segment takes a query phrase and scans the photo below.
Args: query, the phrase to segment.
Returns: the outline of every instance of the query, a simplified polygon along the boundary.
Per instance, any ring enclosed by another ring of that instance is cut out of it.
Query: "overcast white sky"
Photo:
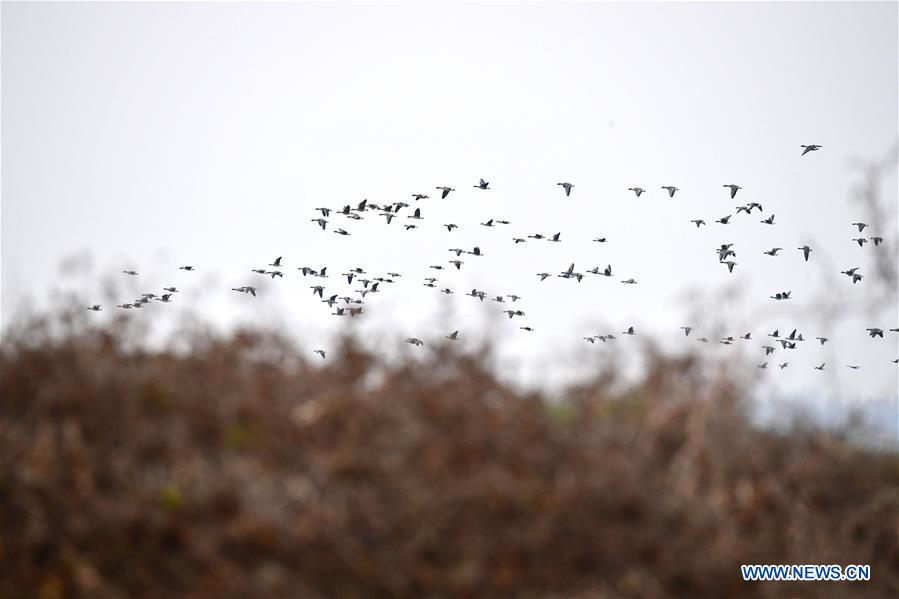
[[[851,242],[859,210],[847,197],[858,178],[850,159],[883,157],[897,138],[897,3],[490,3],[340,4],[2,3],[2,322],[7,326],[23,306],[40,305],[54,288],[76,289],[85,303],[104,302],[103,320],[137,293],[178,285],[177,303],[129,313],[159,325],[185,305],[202,311],[218,326],[260,321],[285,328],[311,347],[331,347],[331,335],[344,323],[313,297],[297,266],[329,266],[334,293],[348,289],[335,275],[357,265],[374,275],[394,270],[406,276],[370,301],[359,333],[387,348],[411,334],[430,341],[458,328],[468,344],[492,334],[508,366],[528,381],[555,380],[636,342],[620,335],[616,345],[589,346],[581,336],[622,331],[629,325],[673,348],[698,345],[677,328],[692,323],[700,336],[752,333],[757,339],[732,348],[711,344],[702,350],[740,360],[788,394],[845,394],[858,398],[896,396],[897,336],[870,340],[864,327],[897,327],[896,310],[847,322],[831,332],[832,345],[775,353],[768,366],[788,360],[787,370],[756,371],[768,331],[797,327],[810,339],[823,329],[796,311],[822,292],[860,299],[873,276],[870,244],[860,249]],[[372,212],[356,222],[330,217],[352,234],[342,238],[311,223],[315,206],[410,200],[415,192],[428,193],[419,230],[403,231],[407,210],[391,225]],[[525,319],[492,319],[502,306],[462,296],[472,288],[521,295]],[[560,272],[573,260],[580,271],[612,263],[616,277],[538,282],[535,272]],[[460,272],[428,270],[451,259],[448,248],[477,245],[488,255],[467,258]],[[896,176],[884,184],[891,220],[871,227],[896,244]],[[833,272],[859,265],[868,278],[855,287],[841,275],[833,288],[820,277],[825,261]],[[288,278],[267,284],[248,269],[264,266],[283,254]],[[713,222],[749,200],[761,202],[766,214],[739,215],[727,227]],[[717,262],[714,247],[733,242],[738,264],[732,276]],[[535,242],[513,246],[511,237],[562,231],[563,244]],[[449,300],[420,282],[432,274],[457,293]],[[109,303],[100,283],[121,276],[122,294]],[[768,295],[790,288],[794,305],[775,305]],[[228,290],[247,283],[261,287],[255,300]],[[493,216],[513,224],[488,230],[477,224]],[[61,275],[60,264],[65,259],[82,269],[76,277]],[[800,158],[800,144],[822,143],[824,150]],[[816,249],[807,265],[796,248],[806,242]],[[743,186],[735,202],[722,187],[726,182]],[[458,191],[441,201],[436,185],[452,185]],[[658,187],[671,184],[682,189],[672,201]],[[823,360],[835,373],[828,377],[811,369]],[[564,198],[558,181],[575,183],[571,198]],[[698,304],[687,300],[692,290],[711,294]],[[492,183],[489,192],[472,188],[481,176]],[[773,245],[785,248],[777,259],[761,254]],[[626,190],[633,185],[648,189],[638,201]],[[758,220],[774,212],[777,225],[768,228]],[[122,268],[134,268],[141,276],[126,280]],[[696,231],[692,218],[704,218],[710,225]],[[451,234],[439,226],[447,221],[461,226]],[[197,265],[196,274],[176,270],[185,263]]]

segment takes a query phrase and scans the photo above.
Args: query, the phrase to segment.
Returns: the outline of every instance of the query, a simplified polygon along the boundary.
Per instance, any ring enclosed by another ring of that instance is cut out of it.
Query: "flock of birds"
[[[366,296],[382,292],[381,286],[395,283],[402,275],[393,271],[372,275],[357,266],[339,275],[351,286],[355,280],[362,287],[345,294],[326,292],[326,284],[321,280],[328,279],[327,266],[319,268],[301,266],[296,269],[318,283],[309,286],[313,294],[335,311],[330,314],[339,317],[355,317],[363,314]],[[390,225],[406,209],[410,209],[401,226],[407,230],[416,229],[425,219],[420,208],[401,201],[380,205],[363,200],[354,207],[346,204],[340,208],[316,207],[317,216],[309,220],[324,231],[330,227],[336,235],[349,236],[350,232],[334,224],[332,216],[350,221],[363,221],[366,213],[376,213]],[[788,335],[781,335],[777,329],[766,336],[773,340],[760,346],[766,357],[778,350],[794,350],[807,339],[794,328]],[[552,276],[580,281],[588,274],[607,277],[614,277],[611,263],[604,268],[596,267],[580,273],[572,262],[567,268],[556,273],[542,272],[536,274],[541,282]],[[124,310],[139,309],[152,302],[170,303],[179,290],[173,286],[163,288],[164,293],[142,293],[137,299],[115,306]],[[456,257],[443,264],[430,265],[429,269],[438,271],[454,268],[459,271],[466,262],[460,258],[464,255],[477,259],[486,255],[478,245],[469,250],[456,247],[447,249]],[[490,296],[490,301],[510,306],[502,312],[510,319],[526,316],[525,312],[517,307],[520,296],[513,294]],[[732,273],[737,264],[734,244],[726,243],[715,249],[719,263]],[[284,277],[286,267],[281,255],[263,268],[254,268],[250,272],[273,279]],[[741,214],[752,215],[754,209],[762,215],[764,211],[762,204],[753,201],[737,207],[735,213],[724,215],[713,222],[727,226],[735,216]],[[526,243],[531,240],[561,243],[561,232],[545,234],[540,233],[511,237],[514,244]],[[598,341],[605,343],[617,339],[615,334],[607,333],[583,337],[584,341],[594,344]],[[738,340],[752,340],[751,332],[742,335],[722,337],[716,340],[719,344],[732,345]],[[840,272],[857,284],[865,277],[858,266]],[[881,236],[851,238],[861,247],[870,241],[876,247],[884,243]],[[232,291],[256,297],[258,288],[252,285],[233,286]],[[791,300],[791,290],[781,290],[769,297],[777,302]],[[491,219],[479,224],[489,228],[512,224],[507,220]],[[466,295],[483,302],[489,297],[486,292],[473,288]],[[731,199],[735,199],[742,187],[736,184],[723,184]],[[875,327],[865,329],[871,338],[884,338],[884,329]],[[802,145],[801,156],[820,150],[821,144]],[[566,197],[570,197],[575,185],[569,182],[558,182]],[[456,189],[448,186],[436,186],[444,201]],[[806,263],[814,248],[804,245],[797,248]],[[438,277],[424,277],[423,286],[437,289]],[[472,187],[485,191],[491,189],[489,182],[482,178]],[[675,185],[661,187],[673,200],[679,190]],[[424,341],[416,337],[407,337],[404,342],[414,346],[424,346]],[[760,220],[761,225],[775,226],[774,213]],[[782,251],[782,247],[774,247],[762,253],[775,258]],[[853,221],[852,225],[860,235],[870,225]],[[645,189],[637,186],[628,188],[638,198],[647,193]],[[410,195],[415,202],[430,199],[428,194],[417,193]],[[451,341],[459,341],[459,330],[454,330],[443,338]],[[622,285],[636,285],[638,281],[631,277],[619,279]],[[707,225],[705,219],[692,219],[691,223],[697,228]],[[629,326],[620,335],[636,336],[635,327]],[[451,233],[460,227],[454,223],[441,223]],[[687,325],[680,327],[687,338],[694,329]],[[97,313],[102,310],[102,305],[96,304],[86,308]],[[197,269],[192,265],[183,265],[180,270],[191,272]],[[518,328],[526,332],[534,332],[534,328],[525,324]],[[449,295],[455,292],[448,287],[442,287],[439,292]],[[314,353],[326,358],[326,350],[315,348]],[[122,270],[124,275],[139,276],[135,270]],[[828,341],[827,337],[820,336],[815,338],[822,346]],[[712,342],[705,336],[694,336],[701,343]],[[769,364],[765,360],[756,367],[765,370]],[[593,242],[606,243],[606,237],[596,237]],[[777,365],[783,370],[789,366],[788,360]],[[858,370],[861,365],[847,364],[847,368]],[[815,370],[824,370],[826,365],[823,361]],[[889,328],[889,332],[898,333],[899,328]]]

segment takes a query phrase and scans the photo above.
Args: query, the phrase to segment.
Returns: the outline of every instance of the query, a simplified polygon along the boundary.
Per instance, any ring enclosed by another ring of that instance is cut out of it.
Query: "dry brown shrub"
[[[7,333],[0,359],[2,462],[0,477],[0,577],[3,597],[498,597],[570,597],[895,596],[899,591],[897,528],[899,478],[896,456],[856,447],[831,434],[809,431],[780,434],[751,427],[744,412],[743,393],[722,374],[702,375],[695,359],[654,356],[644,381],[621,388],[608,373],[572,389],[559,402],[511,390],[487,370],[485,356],[459,353],[452,347],[424,348],[422,360],[390,365],[348,341],[326,361],[309,360],[278,336],[243,331],[228,338],[197,336],[188,352],[142,350],[119,325],[102,330],[44,321]],[[745,583],[740,576],[741,563],[872,564],[870,583]]]

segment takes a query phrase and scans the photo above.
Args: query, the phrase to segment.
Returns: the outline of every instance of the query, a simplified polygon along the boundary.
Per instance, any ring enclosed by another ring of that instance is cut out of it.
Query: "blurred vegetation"
[[[647,375],[638,384],[621,384],[607,371],[553,399],[509,389],[486,368],[486,355],[462,353],[450,345],[426,346],[414,361],[388,364],[348,339],[324,361],[275,335],[246,331],[223,337],[197,332],[179,340],[182,351],[148,351],[122,321],[94,328],[75,312],[27,322],[7,331],[0,354],[0,580],[2,597],[656,597],[897,596],[899,592],[899,471],[895,454],[871,451],[815,430],[776,432],[751,427],[743,402],[748,392],[696,359],[652,355]],[[871,564],[870,583],[745,583],[740,576],[741,563]]]

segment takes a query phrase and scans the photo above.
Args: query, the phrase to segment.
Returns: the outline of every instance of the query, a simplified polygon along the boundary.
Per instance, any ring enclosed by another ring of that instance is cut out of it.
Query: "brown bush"
[[[899,591],[897,528],[899,477],[895,455],[869,451],[816,431],[779,434],[752,428],[742,410],[742,392],[720,374],[704,375],[694,359],[655,356],[644,382],[623,389],[605,374],[555,400],[511,390],[483,366],[486,356],[457,353],[452,347],[424,348],[421,360],[392,365],[348,342],[326,361],[309,360],[277,336],[243,332],[223,339],[197,334],[185,352],[140,350],[121,326],[103,330],[43,323],[7,333],[0,361],[0,422],[2,429],[0,572],[3,597],[364,597],[861,596],[895,596]],[[740,576],[740,563],[871,564],[870,583],[745,583]]]

